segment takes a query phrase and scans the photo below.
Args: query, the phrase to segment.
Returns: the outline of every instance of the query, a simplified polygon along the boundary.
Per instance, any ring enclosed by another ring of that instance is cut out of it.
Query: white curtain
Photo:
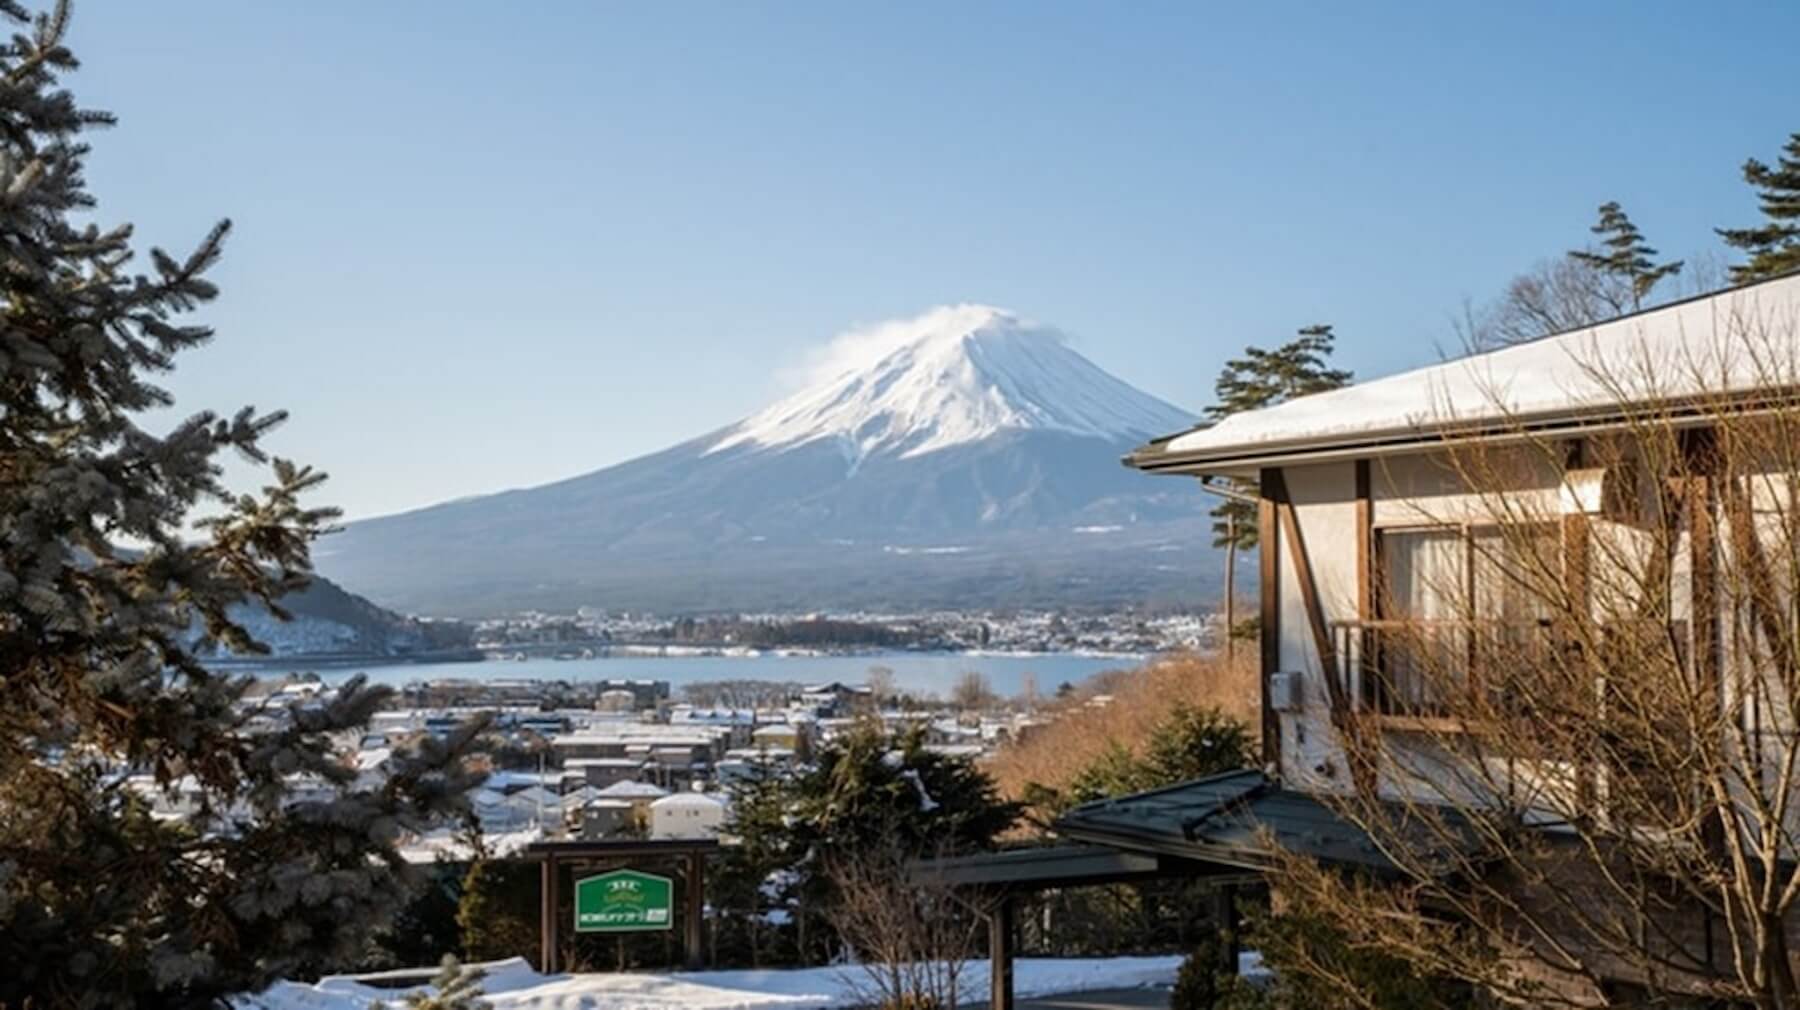
[[[1459,623],[1466,617],[1468,543],[1461,528],[1391,531],[1382,537],[1385,594],[1384,617],[1422,623],[1390,639],[1391,646],[1383,649],[1382,664],[1388,679],[1388,707],[1412,712],[1429,708],[1437,691],[1432,682],[1454,675],[1461,656],[1465,654],[1466,629]]]

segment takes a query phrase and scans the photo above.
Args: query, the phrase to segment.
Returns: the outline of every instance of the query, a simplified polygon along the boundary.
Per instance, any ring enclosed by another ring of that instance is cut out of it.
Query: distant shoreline
[[[585,647],[580,654],[564,655],[549,653],[544,646],[534,646],[532,659],[553,661],[690,659],[695,658],[798,659],[876,657],[897,654],[928,656],[1012,659],[1059,657],[1143,661],[1156,654],[1152,652],[1081,649],[1055,650],[1007,650],[935,648],[864,648],[822,649],[807,647],[748,648],[744,647],[626,644],[601,648]],[[413,665],[462,664],[503,666],[527,655],[527,649],[489,650],[472,649],[400,655],[327,653],[218,658],[205,661],[203,665],[222,671],[254,672],[279,667],[305,666],[330,669],[358,666],[395,667]]]

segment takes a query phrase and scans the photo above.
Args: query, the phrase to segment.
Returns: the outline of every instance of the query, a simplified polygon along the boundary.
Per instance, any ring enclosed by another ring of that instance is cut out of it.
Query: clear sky
[[[1800,78],[1791,72],[1800,4],[1501,4],[629,3],[294,2],[86,0],[76,8],[77,97],[120,115],[121,126],[97,137],[89,177],[105,218],[137,221],[141,238],[184,251],[221,215],[238,225],[219,272],[216,343],[185,358],[171,382],[183,409],[286,406],[295,416],[271,447],[333,473],[328,497],[359,517],[581,473],[728,424],[782,392],[780,373],[841,330],[955,301],[991,302],[1062,328],[1102,367],[1180,406],[1203,408],[1225,357],[1321,320],[1338,326],[1342,358],[1364,376],[1432,361],[1456,343],[1448,322],[1466,298],[1485,299],[1521,268],[1584,241],[1597,204],[1617,198],[1667,255],[1717,250],[1711,227],[1755,220],[1738,168],[1747,155],[1769,159],[1800,122]]]

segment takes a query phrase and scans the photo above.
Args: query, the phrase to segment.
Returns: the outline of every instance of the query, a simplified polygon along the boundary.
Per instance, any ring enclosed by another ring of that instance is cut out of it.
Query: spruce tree
[[[739,863],[726,871],[727,885],[743,899],[743,887],[760,887],[769,880],[768,864],[779,860],[787,872],[775,874],[780,885],[762,891],[756,901],[795,908],[801,957],[829,953],[829,936],[817,931],[817,916],[836,898],[826,868],[857,852],[891,848],[912,856],[930,857],[985,849],[1020,817],[1021,806],[1001,798],[993,780],[972,762],[928,749],[922,725],[891,734],[873,717],[821,747],[812,763],[791,777],[767,779],[736,801],[751,804],[738,812],[730,831],[740,839]]]
[[[0,0],[0,15],[17,29],[0,47],[0,455],[0,976],[0,1006],[219,1006],[228,994],[257,990],[281,975],[337,966],[365,950],[372,928],[404,903],[415,878],[393,847],[399,835],[458,805],[469,781],[459,767],[467,733],[395,757],[388,782],[366,792],[334,752],[333,735],[363,724],[385,694],[354,679],[319,704],[286,706],[248,700],[249,679],[216,675],[195,658],[205,650],[263,651],[233,614],[257,604],[281,616],[280,597],[308,582],[311,540],[329,528],[337,513],[301,503],[324,475],[265,453],[261,439],[284,418],[280,412],[195,413],[163,434],[146,427],[145,413],[172,402],[153,380],[213,333],[185,317],[217,293],[205,274],[217,262],[228,227],[221,222],[184,258],[151,249],[147,268],[134,273],[130,226],[102,227],[82,174],[87,135],[112,117],[80,107],[59,80],[78,65],[65,44],[69,6],[35,16],[11,0]],[[228,451],[268,468],[269,482],[257,493],[235,493],[224,484],[218,458]],[[200,799],[191,815],[153,817],[149,800],[180,784]],[[321,785],[318,797],[296,802],[288,785],[297,777]]]
[[[709,875],[710,898],[718,907],[727,945],[740,948],[752,967],[763,968],[779,961],[782,951],[778,931],[768,924],[781,921],[787,911],[781,884],[800,855],[790,850],[794,795],[788,778],[765,763],[756,766],[751,774],[733,784],[728,833],[737,843],[722,850],[714,871]]]
[[[1738,283],[1747,283],[1779,275],[1800,268],[1800,132],[1790,136],[1775,166],[1769,166],[1754,158],[1747,160],[1742,170],[1744,181],[1756,189],[1759,207],[1766,220],[1762,225],[1743,228],[1716,230],[1727,244],[1748,254],[1748,261],[1731,267],[1731,279]]]
[[[1679,261],[1656,264],[1657,250],[1649,245],[1617,201],[1609,201],[1599,207],[1599,221],[1589,229],[1601,237],[1603,251],[1575,250],[1568,254],[1571,258],[1604,274],[1619,278],[1629,286],[1633,310],[1641,309],[1644,298],[1664,279],[1679,273],[1684,263]]]

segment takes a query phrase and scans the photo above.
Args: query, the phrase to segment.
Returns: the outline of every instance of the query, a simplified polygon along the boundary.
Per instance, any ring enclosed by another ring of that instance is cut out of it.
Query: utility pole
[[[1236,519],[1235,514],[1228,513],[1226,517],[1227,531],[1227,548],[1225,578],[1224,618],[1225,630],[1225,652],[1228,662],[1235,660],[1235,640],[1233,632],[1235,627],[1235,557],[1237,545]]]

